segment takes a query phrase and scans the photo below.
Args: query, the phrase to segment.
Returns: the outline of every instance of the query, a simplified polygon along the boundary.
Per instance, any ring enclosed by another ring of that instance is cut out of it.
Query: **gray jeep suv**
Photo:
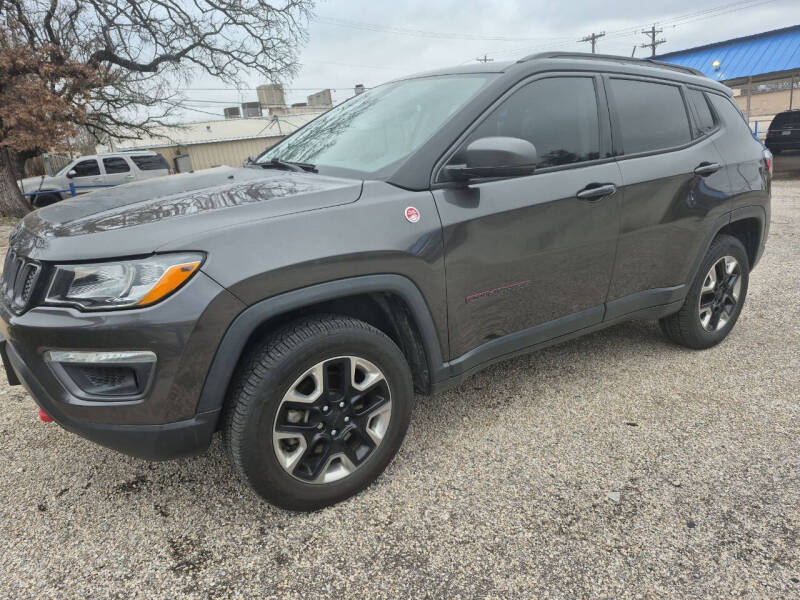
[[[9,382],[24,384],[44,413],[69,430],[108,447],[147,459],[165,459],[203,452],[220,429],[237,472],[267,501],[294,510],[313,510],[347,498],[367,486],[390,462],[405,435],[416,393],[430,394],[452,386],[491,363],[631,319],[659,319],[668,338],[698,350],[720,343],[733,328],[746,298],[749,273],[763,252],[769,226],[771,157],[751,134],[728,89],[688,69],[642,60],[605,56],[548,53],[513,62],[458,67],[392,81],[342,103],[241,168],[218,168],[113,188],[45,208],[28,216],[12,233],[0,293],[0,345]]]

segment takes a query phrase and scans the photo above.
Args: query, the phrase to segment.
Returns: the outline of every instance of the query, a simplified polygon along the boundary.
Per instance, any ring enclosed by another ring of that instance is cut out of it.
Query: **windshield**
[[[256,162],[267,163],[276,158],[286,161],[308,163],[321,167],[332,167],[371,173],[375,173],[403,159],[419,147],[480,88],[489,76],[482,74],[478,75],[445,76],[415,79],[389,83],[356,96],[329,111],[260,156]]]
[[[67,163],[67,164],[52,175],[54,177],[59,176],[63,174],[70,168],[71,168],[75,161],[71,161]]]

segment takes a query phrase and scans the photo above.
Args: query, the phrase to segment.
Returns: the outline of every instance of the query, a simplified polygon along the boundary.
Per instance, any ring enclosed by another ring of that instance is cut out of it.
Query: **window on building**
[[[688,117],[679,87],[673,85],[625,79],[611,79],[610,83],[620,127],[624,154],[630,154],[667,149],[688,143],[692,139]]]

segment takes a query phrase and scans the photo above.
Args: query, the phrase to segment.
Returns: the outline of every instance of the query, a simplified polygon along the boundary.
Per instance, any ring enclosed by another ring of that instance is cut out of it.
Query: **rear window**
[[[636,80],[611,79],[611,88],[616,106],[624,153],[629,154],[666,149],[689,143],[692,139],[687,113],[680,90],[677,86]]]
[[[748,135],[753,135],[749,125],[741,111],[733,100],[714,93],[707,96],[708,97],[718,116],[722,119],[725,124],[733,130],[738,129],[743,133],[746,131]]]
[[[103,163],[107,174],[123,173],[130,171],[128,164],[124,158],[118,157],[111,157],[109,158],[104,158]]]
[[[790,126],[800,126],[800,111],[786,112],[777,114],[770,125],[769,129],[780,128]]]
[[[158,153],[154,155],[134,155],[130,157],[140,170],[150,170],[169,169],[169,165],[164,157]]]
[[[696,133],[699,137],[712,131],[715,127],[714,118],[705,95],[702,91],[691,89],[687,89],[687,97],[694,111],[696,119]]]

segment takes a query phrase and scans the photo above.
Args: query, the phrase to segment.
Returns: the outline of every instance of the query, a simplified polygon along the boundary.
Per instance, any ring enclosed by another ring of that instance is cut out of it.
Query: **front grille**
[[[20,313],[26,310],[29,306],[33,297],[33,293],[41,271],[41,266],[38,262],[18,255],[16,251],[10,248],[6,257],[0,285],[0,290],[4,303],[16,313]]]

